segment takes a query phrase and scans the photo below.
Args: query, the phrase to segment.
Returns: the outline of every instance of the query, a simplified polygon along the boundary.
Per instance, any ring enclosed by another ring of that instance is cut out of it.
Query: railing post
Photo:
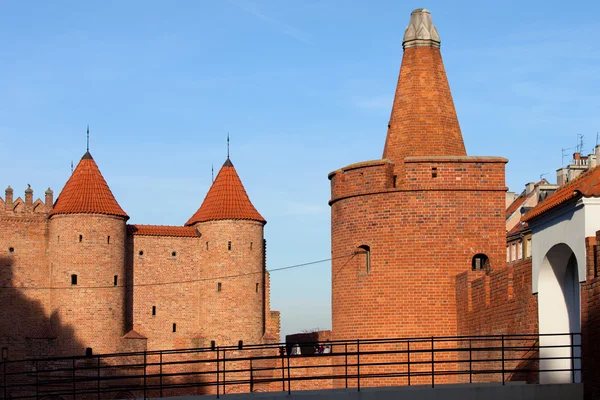
[[[357,389],[360,393],[360,341],[361,340],[357,339]]]
[[[224,348],[223,353],[223,394],[227,393],[226,392],[226,351]]]
[[[220,361],[219,358],[219,350],[217,346],[216,352],[217,350],[216,357],[216,368],[217,368],[216,372],[217,376],[216,378],[217,394],[217,398],[219,398],[220,387],[219,376]]]
[[[283,352],[282,351],[281,358],[281,364],[282,382],[282,391],[285,391],[285,357],[286,355],[289,359],[289,354],[287,354],[288,352],[286,351],[284,356]]]
[[[101,367],[100,355],[98,355],[97,358],[97,399],[100,400],[100,396],[101,380],[101,374],[100,365]]]
[[[469,382],[472,383],[472,340],[473,339],[469,338]]]
[[[36,376],[35,375],[36,383],[36,399],[39,399],[39,379],[38,366],[38,361],[36,360],[34,364],[35,368]]]
[[[411,377],[410,372],[411,374],[410,367],[410,361],[411,363],[410,356],[410,340],[408,340],[407,343],[407,368],[408,382],[408,386],[412,385],[411,384]]]
[[[291,386],[290,369],[290,358],[288,355],[287,360],[287,365],[288,383],[288,394],[291,394]]]
[[[435,385],[434,380],[435,382],[434,375],[434,338],[432,335],[431,340],[431,367],[432,383],[432,387],[433,389]]]
[[[76,361],[74,356],[72,359],[72,389],[73,399],[77,398],[76,397],[76,383],[75,379],[76,375],[75,368],[76,370]]]
[[[159,384],[160,396],[163,397],[163,385],[162,387],[163,381],[163,355],[162,351],[160,351],[159,356],[160,371],[159,372]]]
[[[147,352],[148,351],[144,350],[143,358],[144,362],[144,369],[143,382],[143,386],[144,400],[148,399],[147,398]]]
[[[348,388],[348,347],[347,343],[343,344],[345,345],[345,387]]]
[[[571,354],[571,367],[572,379],[572,383],[575,383],[575,362],[574,355],[575,357],[574,350],[574,334],[572,331],[570,334]]]
[[[502,355],[502,385],[506,384],[505,383],[505,345],[504,334],[502,334],[501,337],[501,343],[502,349],[501,347]]]
[[[253,382],[253,363],[251,358],[250,360],[250,391],[252,394],[254,385]]]

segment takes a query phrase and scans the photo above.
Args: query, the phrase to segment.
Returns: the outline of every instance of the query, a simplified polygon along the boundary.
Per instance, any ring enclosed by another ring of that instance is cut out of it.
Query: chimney
[[[588,164],[590,169],[596,167],[597,163],[597,158],[596,154],[590,154],[587,156],[588,160]]]
[[[558,186],[565,184],[567,181],[567,168],[561,168],[557,170],[557,185],[560,185]]]
[[[25,191],[25,207],[28,209],[30,209],[32,205],[33,201],[33,191],[30,186],[30,184],[28,184],[28,188]]]
[[[535,188],[535,183],[533,182],[529,182],[525,185],[526,189],[526,195],[529,195]]]
[[[49,187],[45,192],[45,205],[48,209],[52,207],[53,205],[53,192]]]
[[[9,185],[5,191],[5,204],[7,209],[11,209],[12,211],[13,201],[13,190]]]

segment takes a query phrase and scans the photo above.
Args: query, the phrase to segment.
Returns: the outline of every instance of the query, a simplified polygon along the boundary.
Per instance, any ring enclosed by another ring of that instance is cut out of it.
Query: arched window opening
[[[476,254],[472,259],[472,270],[475,271],[480,271],[489,268],[489,261],[488,257],[484,254]]]
[[[369,274],[371,270],[370,250],[370,246],[366,245],[360,245],[356,253],[357,255],[361,256],[361,259],[364,258],[364,262],[366,273]]]
[[[76,278],[78,278],[76,274],[72,274],[71,277],[71,284],[73,285],[77,285],[78,279]]]
[[[228,241],[228,249],[230,252],[231,248],[231,241]]]

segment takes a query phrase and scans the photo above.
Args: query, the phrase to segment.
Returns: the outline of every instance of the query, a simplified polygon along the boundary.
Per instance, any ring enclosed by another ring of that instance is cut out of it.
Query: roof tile
[[[63,214],[83,213],[88,214],[100,214],[120,216],[128,219],[128,216],[119,205],[102,175],[97,165],[89,152],[86,152],[62,190],[58,198],[50,215]]]
[[[580,195],[584,197],[596,197],[600,196],[600,166],[587,170],[576,178],[562,186],[557,191],[550,195],[527,213],[523,216],[522,221],[528,221]]]
[[[127,230],[129,234],[143,236],[156,236],[179,237],[199,237],[200,235],[194,227],[184,226],[173,226],[151,225],[141,225],[127,225]]]
[[[230,219],[239,220],[253,220],[265,223],[267,222],[260,214],[252,204],[234,167],[229,158],[228,158],[219,172],[202,204],[195,214],[184,225],[189,226],[199,222]]]

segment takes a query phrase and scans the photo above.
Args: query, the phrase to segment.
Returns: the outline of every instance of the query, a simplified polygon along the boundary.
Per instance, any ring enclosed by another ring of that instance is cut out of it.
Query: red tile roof
[[[260,214],[252,204],[236,171],[229,158],[228,158],[219,172],[208,193],[202,204],[195,214],[184,225],[189,226],[199,222],[230,219],[239,220],[253,220],[265,223],[267,222]]]
[[[127,225],[128,234],[144,236],[156,236],[179,237],[199,237],[200,235],[194,227],[182,226],[173,226],[151,225],[136,225]]]
[[[526,231],[529,227],[527,223],[525,222],[521,222],[516,225],[509,231],[507,232],[506,236],[509,237],[514,235],[523,231]]]
[[[50,215],[80,213],[114,215],[129,218],[117,202],[90,153],[86,152],[62,190],[58,198]]]
[[[579,196],[588,197],[596,197],[600,196],[600,166],[599,166],[586,171],[576,178],[559,188],[557,191],[550,195],[527,213],[522,219],[522,221],[528,221],[566,202]]]

